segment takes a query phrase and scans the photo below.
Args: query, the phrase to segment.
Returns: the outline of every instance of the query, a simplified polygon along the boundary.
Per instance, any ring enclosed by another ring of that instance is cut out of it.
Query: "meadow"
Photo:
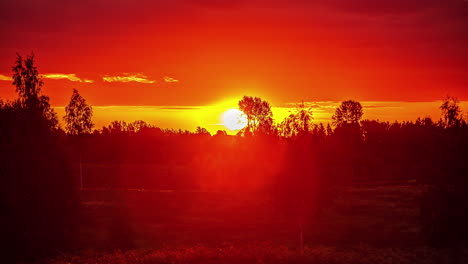
[[[70,263],[305,263],[448,263],[455,260],[454,255],[468,261],[468,249],[435,249],[427,246],[420,235],[419,224],[419,198],[424,188],[414,182],[400,182],[398,183],[360,184],[338,187],[333,190],[333,203],[323,215],[309,220],[305,232],[305,247],[303,256],[298,252],[298,229],[293,218],[279,212],[269,195],[256,192],[228,192],[125,190],[88,189],[81,192],[82,207],[81,211],[78,250],[74,253],[65,253],[47,262],[59,264]]]

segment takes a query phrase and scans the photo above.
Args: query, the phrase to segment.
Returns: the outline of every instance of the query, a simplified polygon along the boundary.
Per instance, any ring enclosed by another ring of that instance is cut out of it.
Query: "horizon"
[[[150,124],[163,129],[179,129],[193,131],[198,127],[206,128],[211,134],[215,134],[218,130],[223,130],[230,134],[235,134],[240,130],[231,130],[223,124],[222,115],[230,109],[238,109],[237,103],[243,97],[239,95],[238,99],[221,100],[210,105],[94,105],[88,101],[93,108],[93,120],[95,124],[94,129],[99,130],[107,126],[113,121],[124,121],[128,123],[137,120],[142,120]],[[443,100],[417,102],[401,101],[361,101],[364,113],[363,120],[376,120],[384,122],[411,122],[419,118],[429,117],[436,123],[441,117],[440,106]],[[332,115],[341,102],[337,101],[309,101],[304,103],[313,110],[313,123],[317,124],[321,123],[325,125],[332,122]],[[276,105],[272,104],[273,119],[275,124],[279,124],[291,113],[295,111],[296,107],[300,102],[289,102]],[[60,124],[63,128],[63,117],[65,113],[65,105],[53,105],[54,98],[51,98],[52,106],[58,114]],[[466,118],[467,112],[463,109],[468,109],[468,101],[459,101],[462,113]],[[7,101],[16,98],[12,96],[0,98]],[[43,88],[47,95],[47,83]],[[11,89],[15,93],[12,84]]]
[[[152,125],[165,129],[179,129],[193,131],[198,127],[206,128],[211,134],[215,134],[218,130],[224,130],[229,134],[235,134],[240,130],[231,130],[223,124],[222,115],[230,109],[238,109],[238,102],[244,95],[238,95],[238,97],[224,98],[205,105],[95,105],[88,99],[88,103],[92,106],[95,125],[94,129],[99,130],[107,126],[113,121],[124,121],[128,123],[137,120],[142,120]],[[418,118],[424,118],[429,117],[436,122],[441,118],[440,106],[443,98],[431,101],[360,101],[364,110],[363,120],[377,120],[385,122],[401,122],[414,121]],[[340,101],[301,101],[312,109],[313,117],[313,123],[325,125],[332,122],[332,116]],[[294,111],[300,102],[286,102],[277,104],[271,103],[274,124],[278,124]],[[5,88],[0,90],[0,99],[11,100],[17,96],[10,76],[0,74],[0,84],[10,81],[9,85],[1,86]],[[65,113],[65,105],[55,105],[56,98],[51,97],[51,106],[57,111],[60,125],[63,126],[63,117]],[[48,80],[48,74],[40,74],[44,81],[43,92],[48,95],[48,81],[55,81],[55,79]],[[461,109],[468,109],[468,101],[460,100]],[[467,110],[461,113],[466,116]],[[450,93],[445,96],[455,96]],[[84,82],[88,79],[81,80],[80,82]],[[255,96],[255,94],[243,94]]]
[[[128,123],[137,120],[142,120],[152,125],[166,129],[179,129],[193,131],[199,126],[207,129],[211,134],[215,134],[219,130],[224,130],[229,134],[235,134],[239,130],[231,130],[224,126],[222,122],[222,116],[225,111],[232,109],[238,109],[237,105],[233,103],[229,104],[223,103],[223,104],[203,106],[93,106],[93,113],[95,124],[95,129],[99,130],[108,125],[113,121],[124,121]],[[378,120],[384,122],[413,122],[418,118],[424,118],[429,117],[436,123],[441,117],[441,112],[439,108],[443,100],[438,100],[431,102],[360,102],[363,107],[363,120]],[[340,102],[303,102],[307,105],[317,105],[312,107],[313,119],[313,123],[317,124],[322,123],[325,125],[332,122],[332,116],[337,106],[339,106]],[[296,107],[294,105],[299,103],[289,103],[282,106],[272,105],[273,118],[276,125],[282,122],[290,113],[295,111]],[[64,106],[55,106],[59,117],[65,114]],[[463,109],[468,109],[468,101],[460,101],[460,107]],[[466,110],[463,112],[466,117]],[[59,121],[63,124],[63,119]]]

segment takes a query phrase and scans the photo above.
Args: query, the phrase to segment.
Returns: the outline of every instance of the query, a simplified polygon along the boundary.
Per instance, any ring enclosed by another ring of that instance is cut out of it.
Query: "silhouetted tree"
[[[349,101],[343,101],[340,105],[336,110],[334,115],[332,117],[334,126],[340,126],[346,124],[350,124],[358,123],[359,121],[362,117],[363,113],[361,104],[359,102],[351,100],[347,100]]]
[[[17,54],[17,59],[14,66],[12,67],[13,71],[13,83],[19,96],[26,105],[31,105],[38,104],[39,100],[39,96],[43,82],[38,73],[37,67],[34,64],[34,54],[27,56],[25,60],[23,59],[21,55]]]
[[[18,55],[13,71],[14,84],[20,99],[0,105],[0,172],[3,188],[0,198],[0,211],[3,216],[0,220],[1,240],[4,250],[1,259],[12,264],[17,258],[33,258],[41,255],[54,254],[58,251],[66,249],[72,244],[78,203],[73,175],[68,163],[63,130],[57,130],[57,121],[55,113],[49,104],[47,96],[41,94],[42,81],[34,64],[34,55],[28,56],[25,61]]]
[[[342,181],[350,181],[357,176],[360,175],[361,165],[363,164],[362,159],[363,136],[360,124],[359,122],[363,114],[362,107],[359,102],[349,100],[341,103],[332,117],[333,123],[336,127],[331,138],[335,148],[334,159],[337,164],[336,169],[338,174]]]
[[[285,137],[295,136],[299,134],[308,133],[312,130],[312,122],[313,118],[312,115],[312,110],[309,106],[307,108],[303,101],[302,103],[298,104],[294,112],[289,115],[279,126],[280,130],[280,134]]]
[[[75,135],[79,135],[85,133],[91,133],[94,124],[92,120],[93,111],[91,106],[87,104],[85,99],[79,94],[78,90],[73,89],[73,93],[70,100],[69,104],[65,108],[66,115],[63,117],[65,121],[66,127],[69,134]]]
[[[226,136],[227,134],[228,133],[224,130],[218,130],[215,135],[215,136],[219,136],[217,137],[222,136]]]
[[[92,113],[93,115],[92,107],[86,103],[86,100],[79,94],[78,90],[74,89],[69,103],[65,108],[66,115],[62,118],[64,118],[66,128],[69,134],[78,136],[76,142],[75,148],[78,148],[79,159],[79,175],[80,189],[83,189],[82,160],[82,155],[81,140],[82,134],[90,134],[94,125],[92,121]]]
[[[198,126],[197,127],[195,133],[195,134],[200,135],[209,135],[207,136],[211,135],[206,128],[205,128]]]
[[[153,128],[153,126],[142,120],[137,120],[128,124],[126,129],[129,133],[133,133],[133,134],[137,133],[146,129]]]
[[[327,134],[325,128],[322,123],[319,124],[314,126],[313,133],[316,138],[320,140],[320,141],[325,139]]]
[[[28,110],[43,115],[51,128],[56,129],[59,127],[58,122],[57,115],[50,105],[48,96],[41,94],[41,88],[43,84],[42,78],[39,75],[37,67],[35,64],[35,58],[34,54],[28,55],[25,60],[21,55],[17,54],[17,59],[14,66],[12,67],[13,73],[13,83],[19,96],[19,101],[20,105]]]
[[[254,133],[259,132],[268,133],[273,130],[273,121],[271,107],[269,103],[265,101],[258,97],[244,96],[238,103],[240,109],[247,117],[247,126],[243,130],[247,133]]]
[[[440,108],[443,116],[443,123],[436,126],[431,122],[424,120],[417,120],[416,124],[419,124],[418,138],[432,139],[424,149],[418,148],[418,154],[424,158],[424,163],[428,168],[422,172],[426,173],[422,179],[427,184],[427,188],[421,197],[420,217],[422,233],[430,245],[440,247],[449,247],[455,250],[453,253],[454,259],[461,258],[461,246],[468,241],[468,228],[466,224],[468,220],[468,181],[465,175],[468,170],[468,165],[466,161],[468,157],[468,128],[464,123],[458,101],[455,97],[447,97],[443,102]],[[420,133],[424,127],[427,134]]]
[[[448,96],[443,100],[443,101],[442,105],[440,107],[445,124],[446,127],[453,127],[460,126],[464,120],[463,119],[462,111],[461,110],[459,106],[459,101],[456,97]]]
[[[330,124],[331,123],[327,123],[326,132],[327,136],[331,136],[333,134],[333,130]]]
[[[110,133],[123,133],[128,131],[128,124],[124,121],[120,121],[114,120],[116,121],[112,121],[107,127]]]
[[[299,234],[299,246],[301,254],[303,254],[304,242],[304,230],[306,225],[310,224],[311,219],[315,217],[322,212],[325,207],[328,199],[325,198],[329,189],[328,183],[326,179],[324,153],[320,153],[326,134],[323,124],[317,125],[312,125],[312,110],[302,102],[297,107],[294,113],[292,113],[284,120],[280,126],[280,134],[284,137],[291,137],[287,142],[287,149],[286,158],[284,167],[277,177],[276,187],[274,193],[276,203],[280,209],[290,215],[298,226]]]

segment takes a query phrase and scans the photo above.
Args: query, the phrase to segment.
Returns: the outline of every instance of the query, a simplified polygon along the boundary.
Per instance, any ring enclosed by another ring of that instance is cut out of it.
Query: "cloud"
[[[51,79],[55,80],[64,79],[68,79],[69,81],[76,82],[93,83],[93,80],[85,79],[77,77],[75,74],[71,74],[53,73],[50,73],[46,74],[42,74],[43,78]]]
[[[8,76],[1,74],[0,75],[0,81],[12,81],[12,78]]]
[[[171,83],[172,82],[178,82],[180,81],[168,76],[164,76],[164,78],[163,78],[165,82]]]
[[[146,75],[139,73],[134,74],[124,73],[123,76],[105,76],[102,78],[104,82],[121,82],[125,83],[130,82],[149,83],[154,83],[157,81],[149,79]]]

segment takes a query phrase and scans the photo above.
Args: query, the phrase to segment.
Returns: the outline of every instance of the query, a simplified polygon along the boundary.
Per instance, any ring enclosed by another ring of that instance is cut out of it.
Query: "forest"
[[[13,67],[12,83],[16,88],[18,99],[0,102],[0,175],[3,186],[0,199],[2,242],[11,261],[31,261],[56,256],[62,252],[73,252],[84,247],[80,241],[86,197],[116,190],[141,192],[162,191],[181,193],[194,192],[236,194],[252,193],[265,197],[274,209],[274,214],[291,216],[292,225],[298,227],[300,256],[304,254],[307,225],[319,217],[325,217],[337,198],[336,192],[345,188],[399,184],[421,189],[413,206],[418,213],[418,230],[426,246],[433,248],[455,248],[456,258],[463,256],[463,247],[468,237],[468,173],[468,122],[456,97],[448,96],[440,104],[441,119],[435,120],[430,117],[421,117],[414,121],[388,122],[366,119],[361,103],[352,99],[341,102],[329,124],[315,123],[313,110],[303,103],[298,104],[285,120],[275,120],[269,102],[254,96],[239,98],[239,108],[247,117],[248,124],[235,135],[228,135],[223,129],[212,135],[205,128],[199,127],[194,131],[167,129],[139,120],[129,123],[117,120],[102,128],[94,128],[92,107],[77,89],[73,91],[62,123],[42,90],[43,83],[33,55],[23,57],[19,55]],[[131,242],[108,247],[121,249],[136,248]],[[130,240],[129,235],[125,233],[115,240]],[[163,208],[170,203],[169,197],[168,202],[153,202]],[[179,197],[180,201],[188,201],[190,197]],[[115,199],[129,199],[126,195]],[[139,203],[144,204],[149,202],[142,199]]]

